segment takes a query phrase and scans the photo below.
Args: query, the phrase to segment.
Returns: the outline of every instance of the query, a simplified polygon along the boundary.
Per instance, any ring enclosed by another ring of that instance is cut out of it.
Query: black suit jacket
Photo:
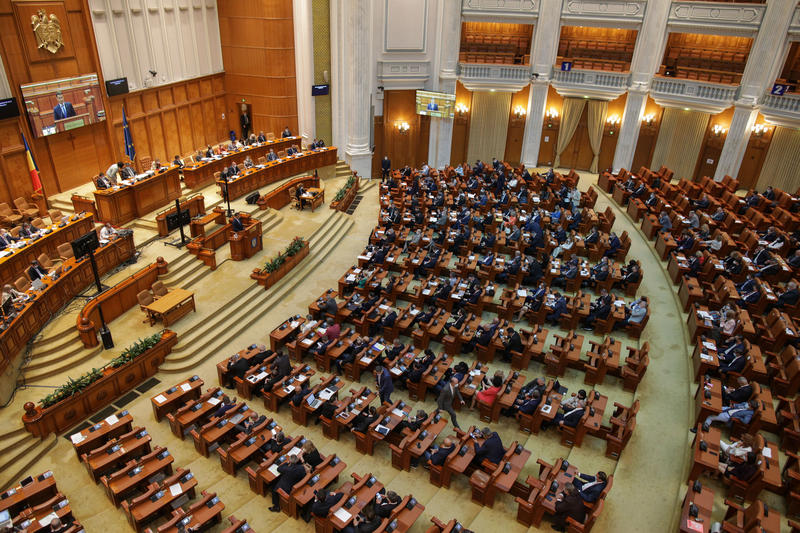
[[[244,227],[242,221],[237,217],[235,217],[231,219],[231,224],[233,231],[238,232],[244,231]]]
[[[430,458],[430,462],[432,465],[441,466],[449,455],[455,449],[455,445],[451,445],[450,447],[446,447],[442,446],[436,452],[432,454]]]
[[[586,513],[582,498],[577,494],[572,495],[564,494],[563,500],[556,503],[555,507],[556,513],[553,524],[555,526],[564,526],[568,517],[572,518],[580,523],[584,522]]]
[[[332,507],[341,500],[344,495],[343,493],[339,493],[331,494],[329,493],[324,500],[318,500],[313,503],[311,510],[312,514],[321,518],[327,517]]]
[[[38,279],[47,274],[44,268],[38,267],[34,267],[33,265],[28,268],[27,273],[31,281]]]
[[[484,458],[495,464],[499,464],[505,453],[500,437],[495,431],[485,441],[482,445],[477,447],[475,451],[475,459],[479,462],[483,460]]]
[[[287,461],[287,462],[278,467],[278,471],[281,475],[279,477],[277,482],[274,487],[275,493],[279,489],[284,490],[287,494],[291,494],[292,487],[304,477],[306,473],[304,466],[300,463],[292,464]]]

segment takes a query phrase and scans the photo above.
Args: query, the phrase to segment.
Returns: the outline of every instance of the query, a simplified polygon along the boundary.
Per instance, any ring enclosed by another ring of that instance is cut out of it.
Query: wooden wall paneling
[[[542,136],[539,149],[538,162],[539,166],[552,166],[555,158],[555,148],[557,140],[563,103],[563,98],[551,85],[548,89],[546,107],[546,111],[553,110],[559,114],[558,118],[554,120],[549,120],[546,115],[542,127]]]
[[[416,114],[415,95],[416,90],[386,90],[384,94],[384,121],[383,128],[384,154],[389,156],[394,168],[408,165],[417,167],[427,159],[427,150],[429,122],[420,120],[421,116]],[[411,126],[407,132],[401,133],[397,128],[397,123],[406,122]]]
[[[458,81],[456,84],[456,104],[463,104],[469,109],[463,115],[456,113],[454,118],[453,131],[453,135],[451,145],[451,164],[454,166],[466,162],[466,157],[469,138],[470,121],[472,109],[472,92],[467,89]]]
[[[381,162],[385,154],[384,129],[384,118],[382,114],[374,117],[373,121],[374,141],[375,148],[372,163],[372,176],[382,176]]]
[[[753,188],[757,183],[775,130],[775,126],[770,126],[768,130],[759,136],[751,134],[739,171],[737,178],[740,184],[740,188],[747,189]],[[759,114],[756,123],[759,124],[764,124],[763,116]]]
[[[706,131],[695,168],[694,179],[698,180],[704,176],[708,176],[713,178],[721,154],[725,139],[724,135],[717,136],[713,134],[712,130],[715,125],[719,125],[728,128],[733,117],[734,109],[731,107],[718,114],[710,116]]]
[[[514,166],[520,165],[522,145],[524,136],[525,123],[527,112],[527,104],[529,96],[529,85],[513,94],[511,99],[504,157],[505,161]],[[518,105],[525,109],[525,114],[520,117],[515,116],[514,110]]]
[[[648,96],[645,108],[644,117],[652,113],[655,119],[649,124],[643,121],[641,125],[632,164],[630,170],[636,172],[641,166],[650,167],[663,113],[663,108],[659,106]]]

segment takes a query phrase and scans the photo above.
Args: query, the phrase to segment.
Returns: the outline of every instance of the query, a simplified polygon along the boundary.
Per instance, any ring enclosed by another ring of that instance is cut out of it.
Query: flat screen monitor
[[[166,215],[165,220],[166,218],[167,230],[170,232],[176,229],[181,225],[186,225],[190,223],[191,219],[189,209],[184,210],[180,211],[180,219],[178,213],[179,212],[172,212]]]
[[[455,94],[451,94],[427,91],[416,90],[416,110],[417,114],[443,118],[454,118]]]
[[[16,98],[13,97],[11,98],[0,99],[0,120],[5,119],[17,117],[20,113]]]
[[[325,95],[329,94],[329,84],[321,84],[317,85],[312,85],[312,96]]]
[[[65,78],[23,85],[20,87],[32,130],[36,137],[41,137],[75,129],[106,120],[102,94],[97,74],[89,74],[71,78]]]
[[[82,258],[99,247],[99,239],[96,231],[92,230],[71,242],[74,256],[76,260]]]
[[[128,81],[126,77],[118,78],[119,79],[107,80],[105,83],[108,96],[114,96],[129,93]]]

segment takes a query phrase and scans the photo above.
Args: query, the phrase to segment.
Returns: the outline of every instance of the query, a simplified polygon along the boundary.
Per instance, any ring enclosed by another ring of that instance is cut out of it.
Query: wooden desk
[[[100,477],[106,473],[112,471],[118,463],[123,463],[150,453],[151,449],[150,445],[151,437],[143,428],[135,428],[134,430],[111,441],[87,454],[83,454],[81,459],[93,481],[98,482]]]
[[[236,232],[230,231],[228,237],[230,248],[231,259],[234,261],[240,261],[251,257],[263,248],[262,229],[262,222],[255,218],[250,218],[250,224],[245,223],[244,231]]]
[[[92,450],[100,447],[110,440],[127,433],[131,431],[133,418],[129,413],[110,416],[95,425],[73,434],[70,437],[78,458]]]
[[[24,243],[20,248],[8,247],[0,251],[0,255],[11,253],[11,255],[0,257],[0,278],[6,283],[12,283],[21,276],[30,265],[31,261],[38,258],[43,253],[52,259],[57,259],[59,254],[57,249],[59,245],[70,242],[94,229],[94,221],[91,213],[84,213],[80,215],[73,215],[65,226],[51,225],[44,230],[50,232],[35,239],[22,239],[15,244]]]
[[[202,424],[211,414],[217,407],[220,402],[223,395],[223,391],[216,387],[209,390],[197,400],[191,401],[179,409],[174,413],[167,413],[166,416],[173,434],[181,439],[183,439],[187,429],[196,424]]]
[[[202,379],[195,375],[173,387],[151,398],[151,402],[155,420],[160,422],[166,413],[174,411],[191,400],[197,399],[201,394],[204,383]]]
[[[115,225],[123,225],[136,218],[140,218],[151,212],[160,208],[180,197],[181,192],[178,166],[169,166],[165,170],[130,185],[118,185],[113,188],[94,191],[95,200],[100,221],[109,222]]]
[[[191,195],[184,201],[180,205],[181,211],[188,210],[190,218],[193,218],[199,215],[205,214],[204,196],[200,193]],[[167,226],[167,215],[175,213],[176,211],[175,207],[174,207],[161,211],[156,216],[156,222],[159,236],[163,237],[169,235],[170,232]]]
[[[191,311],[195,311],[194,292],[179,288],[173,288],[166,294],[145,307],[148,312],[154,315],[162,321],[165,328]]]
[[[216,209],[208,213],[198,216],[190,221],[190,233],[192,238],[194,238],[205,234],[205,226],[211,223],[215,223],[219,225],[223,225],[227,224],[225,213],[222,209]]]
[[[25,508],[29,506],[34,506],[46,501],[58,493],[55,479],[53,475],[52,471],[47,471],[35,478],[32,483],[27,484],[23,487],[20,483],[12,487],[2,494],[6,496],[0,500],[0,511],[8,510],[12,517],[16,515]]]
[[[305,322],[305,318],[298,315],[287,320],[270,332],[270,346],[273,351],[279,351],[288,341],[290,337],[294,336]]]
[[[310,201],[312,212],[319,207],[325,203],[325,193],[324,189],[317,187],[313,187],[306,190],[306,194],[302,195],[302,199]]]
[[[360,477],[355,473],[351,475],[356,483],[350,492],[345,494],[342,498],[331,510],[327,519],[327,525],[331,526],[337,531],[343,529],[351,523],[353,518],[375,499],[376,494],[385,486],[371,474]],[[344,508],[344,504],[352,498],[356,500],[350,507]],[[347,512],[341,518],[334,513],[340,509]],[[326,532],[331,530],[326,528]]]
[[[706,339],[707,346],[702,342],[698,342],[695,347],[692,357],[694,372],[694,381],[697,382],[705,375],[711,373],[715,374],[719,367],[719,361],[715,343],[711,340]]]
[[[4,329],[0,329],[0,371],[5,369],[36,333],[72,299],[94,282],[91,266],[88,257],[76,262],[75,258],[70,258],[62,264],[63,270],[58,280],[42,279],[45,287],[39,291],[30,290],[28,293],[31,299],[16,308],[17,315]],[[132,233],[123,237],[113,240],[97,249],[95,255],[98,271],[101,276],[131,258],[135,252]]]
[[[260,157],[266,157],[271,148],[277,153],[288,148],[294,144],[300,144],[301,137],[287,137],[248,146],[238,151],[228,152],[221,156],[213,158],[207,161],[201,161],[186,165],[183,170],[185,186],[194,190],[214,181],[215,172],[220,172],[234,161],[242,168],[244,160],[249,155],[255,164]]]
[[[180,508],[172,511],[172,518],[157,528],[157,533],[178,533],[187,529],[177,529],[180,522],[184,528],[196,528],[197,531],[207,530],[208,527],[221,522],[221,514],[225,506],[215,493],[203,493],[203,498],[191,505],[187,511]],[[145,533],[151,532],[148,528]]]
[[[718,472],[721,433],[720,429],[711,426],[707,432],[703,432],[702,427],[702,422],[696,425],[697,432],[694,436],[692,445],[693,453],[693,462],[689,477],[690,480],[697,480],[701,474],[708,471],[713,472]],[[701,441],[706,443],[706,451],[701,451],[700,446]]]
[[[698,385],[695,395],[695,424],[702,424],[706,417],[717,415],[722,412],[722,384],[720,380],[716,378],[711,378],[707,384],[701,381]],[[710,397],[706,398],[705,390],[708,390]]]
[[[307,172],[321,167],[335,164],[337,159],[337,147],[327,147],[313,151],[307,151],[297,155],[270,162],[264,167],[256,167],[245,172],[227,183],[229,198],[233,200],[262,187],[300,173]],[[219,179],[217,183],[222,194],[226,184]]]
[[[122,506],[132,527],[138,532],[144,524],[156,518],[168,506],[186,494],[190,500],[194,498],[197,481],[189,470],[178,468],[174,474],[166,479],[159,485],[152,485],[148,491],[130,502],[122,502]],[[171,490],[172,485],[177,485],[176,490],[177,494],[173,494]]]
[[[314,176],[302,176],[288,181],[279,187],[267,193],[258,200],[258,205],[263,208],[280,209],[290,204],[294,200],[289,193],[289,189],[302,185],[305,189],[318,188],[320,184],[319,178]]]
[[[138,460],[131,461],[123,468],[107,476],[102,476],[100,480],[104,487],[107,495],[115,506],[119,506],[126,496],[139,489],[146,487],[150,478],[162,472],[167,476],[172,474],[172,464],[175,460],[165,448],[156,446],[151,453],[144,455]]]
[[[679,533],[699,533],[696,527],[700,525],[702,533],[709,533],[712,522],[712,513],[714,498],[714,492],[709,487],[703,486],[700,493],[693,492],[692,485],[694,480],[690,480],[685,497],[683,502],[679,524]],[[689,517],[689,506],[693,503],[698,507],[700,522],[694,520]],[[691,519],[691,526],[689,522]]]

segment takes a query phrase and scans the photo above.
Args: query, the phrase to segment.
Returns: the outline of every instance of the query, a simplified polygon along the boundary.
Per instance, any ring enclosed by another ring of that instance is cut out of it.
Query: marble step
[[[58,438],[55,434],[42,439],[37,438],[25,432],[24,438],[20,439],[10,452],[5,452],[0,460],[0,490],[4,491],[18,483],[25,475],[37,475],[42,472],[26,472],[29,468],[55,446]],[[3,447],[4,451],[10,448]]]
[[[52,377],[60,374],[69,373],[71,369],[99,355],[103,350],[102,344],[92,348],[84,348],[78,339],[76,342],[77,349],[67,356],[62,356],[54,354],[38,360],[38,358],[30,363],[35,365],[30,371],[28,367],[23,368],[21,376],[18,380],[26,384],[35,383],[39,383]],[[63,377],[57,377],[58,385],[63,381]]]

